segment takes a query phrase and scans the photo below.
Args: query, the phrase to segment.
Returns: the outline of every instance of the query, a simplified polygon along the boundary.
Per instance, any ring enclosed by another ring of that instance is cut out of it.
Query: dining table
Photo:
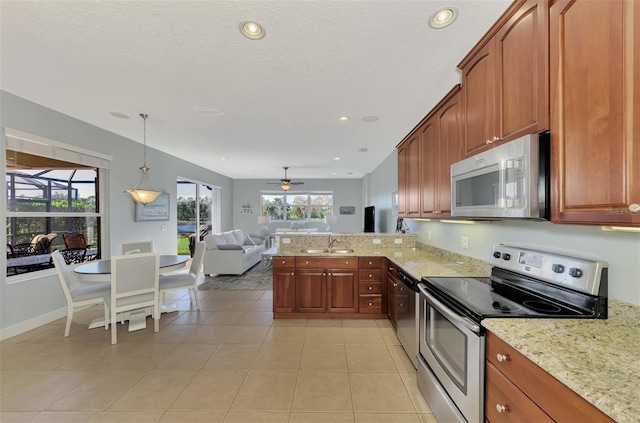
[[[111,259],[100,259],[87,262],[77,266],[73,270],[74,272],[82,282],[88,283],[111,282]],[[159,266],[161,275],[175,272],[184,269],[190,257],[186,255],[159,255]],[[129,332],[146,328],[146,316],[151,315],[151,307],[136,311],[126,312],[116,320],[129,320]],[[168,313],[178,311],[178,306],[174,303],[169,304],[163,304],[161,308],[161,313]],[[89,328],[104,327],[104,317],[97,317],[90,323]]]
[[[18,269],[22,269],[26,271],[26,272],[43,269],[43,268],[52,267],[51,254],[47,253],[45,254],[27,255],[27,256],[7,258],[6,265],[7,269],[13,269],[16,274],[18,273]]]

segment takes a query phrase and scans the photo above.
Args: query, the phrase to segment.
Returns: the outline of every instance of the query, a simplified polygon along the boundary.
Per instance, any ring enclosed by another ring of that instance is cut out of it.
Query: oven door
[[[419,285],[420,297],[419,353],[433,373],[450,398],[468,422],[482,422],[484,418],[483,406],[484,394],[484,381],[485,339],[482,335],[480,326],[469,319],[459,315],[439,301]]]

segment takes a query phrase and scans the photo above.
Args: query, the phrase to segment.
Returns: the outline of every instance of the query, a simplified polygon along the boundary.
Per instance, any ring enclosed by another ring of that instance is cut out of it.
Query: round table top
[[[102,259],[100,260],[94,260],[78,266],[73,269],[75,273],[86,275],[111,274],[111,259]],[[186,263],[190,256],[182,255],[160,255],[159,260],[161,269],[164,268],[176,266]]]

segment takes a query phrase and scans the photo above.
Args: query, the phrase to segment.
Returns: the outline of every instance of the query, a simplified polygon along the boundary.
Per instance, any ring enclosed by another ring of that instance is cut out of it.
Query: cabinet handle
[[[505,362],[510,360],[510,358],[509,356],[505,354],[505,355],[498,353],[496,356],[498,362]]]
[[[309,262],[307,261],[305,261],[305,264],[309,264]]]
[[[491,140],[486,140],[485,143],[485,145],[489,145],[493,143],[492,142]]]
[[[294,276],[294,272],[291,272],[291,276]]]
[[[501,413],[509,411],[506,405],[496,404],[496,411],[499,413]]]
[[[372,278],[372,274],[369,274],[369,278]]]
[[[367,263],[370,265],[372,265],[372,262],[370,261]]]
[[[632,213],[636,213],[640,212],[640,204],[636,204],[634,203],[629,205],[628,210]]]
[[[282,264],[285,264],[287,262],[284,260],[282,260]]]
[[[345,261],[345,265],[346,263],[348,266],[349,262],[350,261]]]
[[[389,271],[393,271],[395,269],[393,267],[389,267]]]
[[[327,275],[325,274],[327,273],[322,273],[323,276]],[[331,275],[331,273],[328,274]]]
[[[372,286],[369,286],[368,289],[370,291],[372,291]]]
[[[497,142],[501,140],[500,139],[498,136],[494,136],[491,141],[493,142]]]
[[[370,307],[374,306],[373,305],[372,302],[369,302],[368,305]]]

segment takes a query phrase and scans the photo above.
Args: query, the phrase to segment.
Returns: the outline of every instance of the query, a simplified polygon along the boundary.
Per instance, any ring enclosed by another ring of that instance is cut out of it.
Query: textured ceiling
[[[93,1],[4,1],[0,2],[0,89],[142,143],[142,120],[137,113],[147,113],[147,145],[235,179],[283,178],[282,166],[290,166],[288,175],[291,180],[314,178],[360,178],[380,164],[401,140],[453,85],[461,81],[456,65],[509,5],[507,0],[390,1]],[[431,14],[443,6],[454,6],[461,14],[450,28],[435,31],[426,24]],[[249,40],[239,33],[240,22],[253,19],[266,27],[266,37],[259,41]],[[221,109],[224,115],[206,116],[196,113],[197,106]],[[363,116],[379,116],[375,123],[362,122]],[[125,113],[130,119],[114,118],[109,112]],[[344,124],[336,119],[345,114],[352,119]]]

